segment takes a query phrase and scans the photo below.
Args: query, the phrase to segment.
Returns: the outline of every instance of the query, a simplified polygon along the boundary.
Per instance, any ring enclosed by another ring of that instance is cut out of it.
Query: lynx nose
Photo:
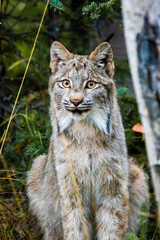
[[[83,99],[82,98],[80,99],[70,99],[71,103],[72,103],[77,107],[81,102],[82,104]]]

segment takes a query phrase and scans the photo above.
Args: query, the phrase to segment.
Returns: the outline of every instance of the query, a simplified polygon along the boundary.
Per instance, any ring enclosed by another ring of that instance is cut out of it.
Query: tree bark
[[[158,223],[160,227],[160,39],[160,0],[131,0],[122,0],[123,13],[124,21],[124,26],[127,49],[134,87],[138,104],[140,114],[145,133],[145,139],[147,151],[155,193],[158,207]]]

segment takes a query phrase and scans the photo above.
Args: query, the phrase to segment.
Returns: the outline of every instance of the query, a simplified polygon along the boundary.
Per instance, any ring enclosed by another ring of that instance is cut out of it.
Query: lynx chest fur
[[[52,73],[49,83],[50,103],[50,115],[52,126],[52,134],[48,154],[37,157],[34,162],[28,177],[28,187],[27,187],[31,208],[39,220],[43,230],[45,240],[83,240],[87,239],[116,240],[123,240],[127,229],[136,232],[139,215],[140,206],[147,198],[147,188],[145,176],[142,170],[128,161],[124,132],[120,112],[117,102],[115,84],[112,78],[114,73],[113,55],[110,45],[106,42],[102,43],[88,56],[72,55],[60,42],[54,42],[51,48],[51,60],[50,65]],[[75,176],[79,192],[80,201],[83,209],[80,209],[75,189],[75,185],[73,181],[72,174]],[[86,226],[86,234],[83,226],[84,218]]]

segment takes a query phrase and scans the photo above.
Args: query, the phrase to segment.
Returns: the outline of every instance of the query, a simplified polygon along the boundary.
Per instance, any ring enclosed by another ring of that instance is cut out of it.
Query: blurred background
[[[48,111],[49,102],[48,87],[48,81],[50,74],[49,64],[50,58],[49,53],[51,44],[55,40],[62,42],[70,52],[84,55],[88,55],[97,45],[103,41],[109,41],[113,49],[116,69],[114,78],[117,86],[117,95],[122,115],[128,149],[129,154],[138,165],[144,169],[149,176],[150,200],[150,207],[149,214],[147,214],[144,207],[142,208],[141,221],[141,227],[139,238],[131,234],[127,236],[127,239],[156,240],[160,239],[160,234],[156,225],[156,206],[145,149],[143,131],[140,121],[128,63],[123,30],[123,23],[121,11],[121,3],[119,0],[97,1],[81,0],[67,0],[63,1],[51,0],[42,27],[31,62],[15,111],[6,140],[3,151],[0,164],[0,239],[5,239],[9,240],[16,239],[41,239],[42,237],[35,219],[28,210],[28,202],[25,191],[25,180],[34,158],[39,155],[48,151],[48,145],[51,129]],[[44,9],[46,1],[32,0],[33,1],[21,0],[1,0],[0,27],[0,140],[1,144],[17,94],[30,54],[32,48]]]

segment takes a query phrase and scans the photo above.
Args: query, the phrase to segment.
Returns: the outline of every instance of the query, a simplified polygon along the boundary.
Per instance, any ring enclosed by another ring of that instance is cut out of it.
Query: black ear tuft
[[[115,32],[113,32],[102,42],[110,42],[111,39],[115,36]]]

